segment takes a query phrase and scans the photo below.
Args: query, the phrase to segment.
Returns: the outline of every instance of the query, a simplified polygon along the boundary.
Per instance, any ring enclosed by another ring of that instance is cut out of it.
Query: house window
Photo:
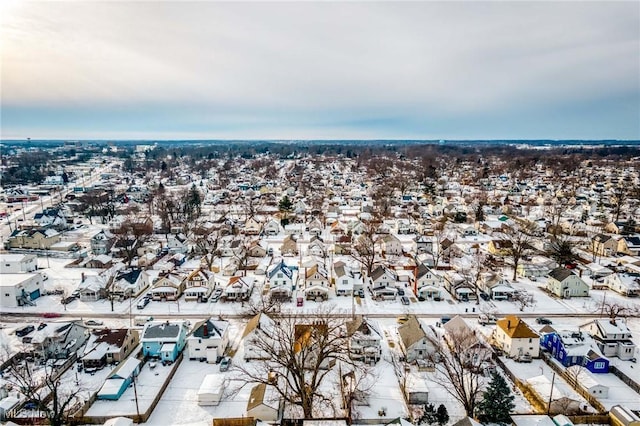
[[[595,362],[594,365],[594,369],[598,369],[598,370],[606,368],[605,367],[605,363],[603,362]]]
[[[277,276],[277,278],[283,278],[283,274],[282,273],[278,273]]]

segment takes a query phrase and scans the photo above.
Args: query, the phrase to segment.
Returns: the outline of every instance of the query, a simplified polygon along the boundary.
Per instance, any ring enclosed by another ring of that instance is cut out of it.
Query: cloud
[[[378,133],[392,134],[405,126],[407,132],[422,133],[425,121],[472,123],[478,115],[499,121],[510,117],[513,111],[539,118],[544,129],[545,110],[585,111],[579,105],[599,103],[628,112],[629,103],[615,103],[615,99],[635,99],[640,106],[640,4],[636,2],[366,2],[24,2],[2,14],[2,99],[4,124],[17,130],[18,111],[49,109],[92,109],[97,116],[137,133],[154,121],[151,117],[174,119],[184,132],[215,132],[219,127],[254,126],[248,133],[270,132],[279,127],[292,133],[308,131],[318,134],[366,133],[364,122]],[[639,138],[640,133],[635,122],[609,119],[597,133]],[[113,112],[121,110],[148,122],[136,124]],[[73,116],[67,116],[67,130],[74,129]]]

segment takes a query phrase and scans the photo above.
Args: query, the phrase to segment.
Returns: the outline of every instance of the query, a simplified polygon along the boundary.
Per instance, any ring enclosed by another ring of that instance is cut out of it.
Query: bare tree
[[[510,260],[513,268],[513,273],[512,280],[517,281],[517,269],[520,262],[533,248],[532,245],[535,239],[536,225],[530,222],[522,222],[507,228],[504,234],[508,243],[507,247],[505,247],[506,255]]]
[[[485,384],[484,370],[486,361],[491,358],[491,350],[472,329],[462,327],[449,332],[438,342],[433,342],[437,350],[431,355],[436,371],[432,378],[437,383],[443,387],[449,394],[463,406],[467,416],[474,416],[477,402],[478,402]]]
[[[243,365],[238,365],[239,379],[248,384],[258,384],[273,385],[273,389],[288,403],[300,407],[305,418],[314,418],[325,408],[334,408],[335,394],[328,386],[322,386],[330,375],[331,368],[336,363],[341,363],[343,370],[361,368],[349,358],[346,350],[348,337],[345,332],[345,320],[338,315],[333,306],[321,306],[313,312],[312,316],[305,315],[273,316],[274,322],[268,333],[258,333],[252,343],[265,359],[251,363],[250,368]]]
[[[557,235],[551,237],[549,249],[546,253],[560,265],[565,265],[574,263],[578,257],[574,251],[574,244],[569,237]]]
[[[615,300],[606,301],[606,297],[603,297],[601,303],[597,303],[595,311],[599,311],[600,315],[608,317],[610,322],[615,325],[617,318],[623,318],[640,315],[640,306],[636,304],[629,304],[621,303]]]
[[[115,237],[115,241],[114,245],[122,250],[128,265],[130,267],[133,259],[137,254],[137,249],[143,246],[153,233],[153,225],[150,219],[144,220],[138,220],[129,218],[112,231]]]
[[[351,257],[356,260],[367,270],[367,274],[370,275],[376,262],[376,248],[379,238],[371,224],[367,224],[363,233],[356,237],[350,253]]]
[[[613,218],[613,222],[618,222],[622,208],[628,196],[629,191],[627,187],[621,185],[615,187],[612,194],[611,199],[612,210]]]
[[[345,416],[350,425],[361,416],[357,409],[357,405],[368,405],[367,400],[371,390],[376,382],[376,375],[372,372],[371,368],[364,365],[353,368],[353,366],[347,366],[343,369],[341,364],[338,369],[340,382],[339,386],[342,396],[342,407],[345,412]]]
[[[194,248],[197,253],[203,256],[209,270],[212,270],[215,257],[218,253],[220,234],[218,229],[215,229],[211,226],[207,226],[207,224],[200,220],[198,220],[191,226],[188,234],[194,244]]]
[[[60,426],[67,424],[71,415],[81,408],[83,402],[79,394],[85,389],[78,383],[74,386],[62,380],[62,372],[50,365],[36,367],[34,363],[25,359],[19,360],[14,357],[12,361],[7,362],[3,375],[3,380],[23,395],[25,399],[35,404],[37,408],[48,420],[51,425]],[[7,361],[9,352],[7,347],[3,347],[3,354],[0,358]]]

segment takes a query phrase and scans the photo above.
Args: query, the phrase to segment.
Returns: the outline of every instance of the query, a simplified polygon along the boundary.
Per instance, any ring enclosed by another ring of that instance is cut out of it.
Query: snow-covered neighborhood
[[[0,254],[0,421],[29,424],[257,425],[364,425],[595,424],[640,425],[640,225],[640,153],[595,147],[559,149],[542,146],[442,150],[442,145],[293,145],[282,143],[229,146],[68,142],[59,146],[46,180],[4,187],[0,207],[3,250]],[[19,164],[29,149],[6,146],[2,173]]]

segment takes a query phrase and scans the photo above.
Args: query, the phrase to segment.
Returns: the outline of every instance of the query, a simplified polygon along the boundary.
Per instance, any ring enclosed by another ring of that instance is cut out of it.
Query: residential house
[[[292,235],[287,235],[284,239],[282,244],[280,248],[280,252],[282,256],[297,256],[299,253],[298,246],[297,242]]]
[[[98,255],[88,259],[83,262],[79,265],[82,267],[96,269],[107,269],[113,267],[113,258],[109,255],[104,254],[102,255]]]
[[[119,271],[116,275],[110,288],[111,296],[121,300],[132,297],[135,298],[149,287],[150,279],[148,273],[136,268]]]
[[[508,256],[513,248],[513,242],[507,239],[494,238],[489,242],[487,250],[493,255],[502,256]]]
[[[327,300],[329,296],[329,279],[327,271],[322,264],[315,264],[315,265],[305,269],[305,286],[304,293],[307,300]]]
[[[509,357],[518,359],[523,356],[528,356],[532,358],[539,358],[540,343],[540,335],[532,329],[529,325],[520,318],[514,315],[509,315],[497,321],[496,326],[493,332],[493,340],[498,347]]]
[[[597,234],[592,238],[591,243],[591,252],[596,256],[607,256],[605,257],[613,256],[617,252],[618,248],[618,243],[617,239],[612,236],[604,234]]]
[[[333,278],[335,283],[336,295],[339,296],[352,296],[356,292],[363,289],[363,281],[361,273],[349,267],[342,261],[338,261],[333,264]]]
[[[115,237],[110,231],[106,230],[102,230],[91,238],[90,243],[93,254],[98,255],[108,255],[115,241]]]
[[[104,275],[95,275],[85,276],[83,273],[82,279],[76,290],[80,293],[80,300],[84,302],[101,300],[108,297],[108,278]]]
[[[290,300],[297,281],[297,270],[290,267],[285,264],[283,260],[271,267],[267,272],[267,278],[269,286],[270,296],[272,298],[282,300]]]
[[[187,338],[187,352],[190,360],[205,360],[209,363],[216,363],[223,355],[229,344],[229,321],[208,319],[195,325],[193,333]]]
[[[380,245],[383,252],[387,255],[402,255],[403,249],[401,242],[395,235],[391,234],[386,234],[380,241]]]
[[[419,235],[414,238],[415,246],[415,253],[420,254],[431,253],[433,249],[433,238],[429,236],[423,235]]]
[[[283,230],[280,224],[275,219],[271,219],[266,222],[262,228],[262,234],[266,236],[274,236],[280,234]]]
[[[101,369],[108,364],[119,363],[124,361],[139,343],[138,332],[127,328],[117,329],[113,329],[106,328],[102,329],[91,330],[86,344],[83,350],[81,358],[84,369],[95,368]]]
[[[609,361],[600,351],[596,343],[588,334],[577,331],[563,331],[559,332],[554,330],[542,334],[540,341],[541,348],[547,351],[557,360],[566,367],[574,365],[580,365],[586,368],[593,373],[608,373],[609,369]]]
[[[250,296],[253,290],[254,286],[254,279],[250,277],[234,276],[229,279],[229,281],[223,292],[223,297],[225,301],[243,301],[247,300]]]
[[[245,235],[259,235],[261,230],[262,226],[256,219],[255,217],[251,216],[245,222],[241,232]]]
[[[25,254],[9,254],[5,253],[0,255],[0,274],[19,273],[28,273],[37,270],[37,256]]]
[[[256,258],[264,258],[268,253],[268,247],[265,241],[259,240],[253,240],[249,245],[247,251],[248,256]]]
[[[398,327],[398,332],[402,349],[406,362],[423,362],[432,363],[434,354],[437,352],[438,346],[437,334],[432,328],[424,326],[415,315],[409,315],[407,321]]]
[[[617,252],[623,254],[634,256],[640,256],[640,235],[633,235],[631,236],[625,236],[619,239],[618,242]]]
[[[131,357],[117,366],[109,375],[101,388],[97,394],[97,399],[106,400],[118,400],[127,389],[132,382],[139,373],[141,366],[141,361],[134,357]]]
[[[48,228],[52,228],[60,231],[64,230],[68,228],[68,222],[67,217],[63,214],[62,210],[55,208],[46,208],[43,212],[34,214],[34,221],[39,227]]]
[[[174,301],[179,299],[184,291],[185,288],[187,275],[181,272],[169,272],[159,277],[159,278],[152,286],[151,292],[153,300],[158,301]]]
[[[150,321],[145,324],[140,340],[142,347],[144,357],[158,358],[164,362],[171,362],[175,361],[186,345],[186,339],[188,331],[188,327],[186,321],[170,321]]]
[[[317,218],[313,218],[309,223],[307,226],[309,230],[309,234],[312,236],[319,237],[321,236],[324,230],[324,228],[321,222]]]
[[[242,336],[242,342],[244,350],[244,360],[259,359],[267,359],[269,355],[263,348],[263,344],[276,345],[280,342],[275,340],[273,333],[275,326],[274,321],[267,315],[263,313],[259,313],[250,319],[245,327]]]
[[[349,338],[348,344],[348,348],[350,359],[359,360],[366,363],[377,363],[381,356],[381,346],[382,334],[375,324],[366,319],[363,316],[359,315],[351,320],[346,322],[346,331]]]
[[[185,254],[189,252],[189,243],[187,237],[182,233],[178,233],[176,234],[168,234],[166,237],[166,247],[168,248],[169,252],[173,254],[178,253]]]
[[[579,327],[579,330],[586,332],[594,339],[598,347],[604,356],[609,357],[617,357],[622,360],[628,360],[635,357],[636,346],[632,339],[632,334],[625,322],[619,318],[614,319],[595,319]]]
[[[516,292],[516,291],[511,285],[501,274],[493,273],[486,273],[481,275],[478,285],[482,291],[494,300],[508,300],[512,298]]]
[[[63,359],[68,358],[84,345],[88,337],[88,329],[79,321],[70,321],[68,322],[60,322],[48,323],[46,327],[35,331],[30,335],[35,354],[39,355],[44,359]]]
[[[619,273],[614,273],[605,277],[603,282],[606,287],[622,295],[629,297],[640,297],[640,274]]]
[[[184,291],[185,301],[191,301],[196,300],[202,302],[206,301],[214,289],[215,283],[215,274],[205,268],[198,268],[187,276]]]
[[[323,241],[319,237],[313,236],[311,239],[309,244],[307,248],[307,254],[311,256],[315,256],[321,258],[325,258],[327,255],[327,248]]]
[[[41,228],[37,229],[18,229],[13,231],[7,239],[7,248],[40,249],[49,250],[55,244],[61,241],[61,234],[57,231],[51,228]]]
[[[587,297],[589,294],[589,286],[577,275],[569,269],[563,267],[559,267],[552,270],[549,274],[547,282],[547,290],[558,297],[564,298],[577,297]]]
[[[283,404],[280,395],[273,387],[274,386],[262,383],[254,386],[251,391],[247,405],[246,411],[247,417],[257,419],[263,422],[273,423],[278,421],[281,416]]]
[[[419,263],[414,270],[414,294],[421,300],[431,300],[438,301],[443,299],[442,289],[444,285],[444,277],[435,270],[433,270],[423,263]]]

